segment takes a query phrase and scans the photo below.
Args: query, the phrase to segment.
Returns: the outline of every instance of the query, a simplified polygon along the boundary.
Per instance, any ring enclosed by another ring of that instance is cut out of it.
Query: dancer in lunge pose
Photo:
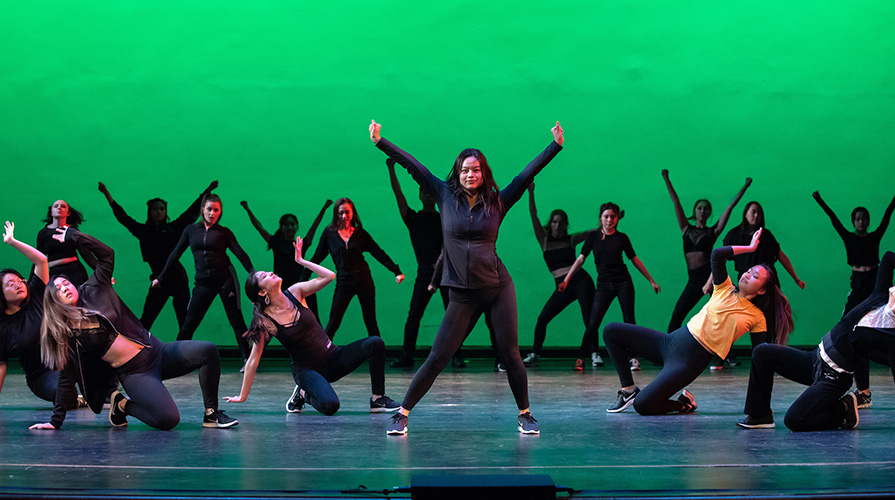
[[[48,423],[34,424],[31,429],[59,429],[65,419],[68,401],[75,395],[75,383],[79,384],[91,409],[99,414],[107,395],[110,400],[109,420],[113,426],[127,426],[127,416],[131,415],[152,427],[164,430],[173,429],[181,420],[178,408],[162,382],[198,370],[205,408],[203,427],[226,428],[239,423],[218,409],[218,387],[220,375],[220,363],[217,347],[212,343],[201,341],[181,341],[164,343],[148,332],[115,292],[111,281],[115,255],[111,248],[95,239],[72,228],[66,228],[61,238],[72,242],[82,251],[90,252],[98,260],[95,272],[82,286],[76,287],[64,276],[52,277],[44,296],[45,315],[41,330],[41,353],[44,364],[61,370],[52,420]],[[116,375],[128,397],[115,390],[112,384]]]
[[[252,340],[252,350],[244,374],[239,396],[224,398],[229,402],[240,403],[247,399],[265,346],[273,336],[282,343],[291,357],[293,378],[296,386],[285,407],[288,412],[299,413],[306,402],[325,415],[334,415],[340,407],[340,400],[330,384],[357,369],[364,361],[369,360],[372,391],[369,410],[374,413],[396,411],[399,405],[384,394],[385,345],[379,336],[370,336],[341,347],[333,344],[308,308],[301,305],[304,299],[329,284],[336,276],[335,272],[302,258],[302,240],[298,237],[294,243],[294,261],[316,274],[316,278],[294,284],[286,290],[282,289],[282,279],[274,273],[261,271],[250,274],[245,285],[245,291],[253,303],[253,319],[247,335]]]
[[[617,297],[625,323],[636,324],[634,302],[635,294],[633,281],[622,259],[623,253],[648,281],[657,295],[662,289],[652,278],[644,265],[636,255],[627,235],[617,230],[617,225],[624,212],[615,203],[607,202],[600,207],[600,216],[601,228],[588,233],[580,254],[558,287],[559,292],[564,292],[583,265],[588,255],[593,251],[597,275],[596,289],[589,316],[588,323],[575,366],[576,371],[583,370],[585,357],[590,354],[593,366],[602,366],[603,361],[598,352],[600,324],[613,300]],[[630,357],[629,368],[633,371],[640,371],[639,360],[635,357]],[[617,365],[620,360],[613,360]]]
[[[569,220],[566,212],[560,209],[553,210],[547,223],[542,225],[538,217],[534,192],[535,186],[533,182],[528,188],[529,196],[529,208],[535,236],[540,246],[546,264],[555,281],[553,292],[543,307],[537,319],[534,331],[534,343],[532,351],[522,362],[527,366],[538,365],[546,336],[547,325],[568,306],[577,300],[579,304],[585,328],[587,331],[589,314],[593,304],[594,292],[594,282],[588,273],[583,270],[576,274],[565,291],[559,291],[558,288],[576,260],[575,247],[586,238],[587,232],[568,233]]]
[[[612,413],[621,412],[633,403],[635,410],[642,415],[693,412],[697,407],[695,399],[686,389],[677,399],[671,399],[673,394],[683,389],[703,372],[714,354],[726,358],[732,344],[746,332],[765,333],[770,322],[776,325],[777,342],[783,344],[793,328],[792,315],[786,297],[781,293],[774,273],[769,267],[762,265],[754,266],[740,277],[738,287],[734,286],[727,274],[726,262],[734,256],[757,251],[762,233],[760,227],[754,234],[749,246],[727,246],[714,249],[711,256],[714,290],[708,303],[684,326],[670,334],[634,325],[622,323],[610,323],[604,330],[604,339],[617,371],[621,385],[616,402],[606,410]],[[641,390],[634,383],[633,377],[625,361],[638,355],[664,366],[653,381]]]
[[[819,192],[815,191],[812,195],[830,219],[834,228],[845,245],[847,262],[852,268],[850,283],[850,291],[843,312],[843,318],[857,305],[869,297],[873,290],[876,276],[878,270],[880,242],[889,224],[893,210],[895,210],[895,196],[886,209],[877,230],[868,233],[870,221],[869,211],[864,207],[859,206],[854,209],[851,216],[854,232],[849,232],[822,198]],[[867,359],[862,359],[855,367],[854,376],[859,409],[872,407],[869,376],[869,363]]]
[[[217,186],[217,181],[213,181],[187,209],[173,221],[169,221],[166,201],[160,198],[154,198],[147,201],[147,218],[145,223],[140,223],[130,217],[120,205],[115,201],[104,183],[98,182],[98,189],[106,198],[116,219],[139,241],[142,258],[151,268],[150,282],[159,276],[169,256],[179,240],[184,229],[199,217],[201,200]],[[140,320],[146,329],[150,330],[169,297],[171,297],[179,328],[183,326],[190,298],[188,277],[185,269],[179,262],[175,262],[163,286],[157,287],[149,287]]]
[[[504,190],[499,190],[484,155],[478,149],[465,149],[458,155],[446,182],[439,179],[413,157],[380,136],[380,125],[373,121],[369,128],[371,139],[377,147],[405,168],[422,188],[433,194],[441,214],[444,249],[444,270],[441,285],[449,288],[450,302],[427,359],[414,376],[400,410],[393,418],[387,430],[388,434],[407,434],[407,414],[425,394],[461,344],[469,328],[471,317],[478,311],[490,311],[502,360],[506,366],[509,383],[519,410],[518,429],[521,433],[539,434],[539,426],[529,410],[527,376],[518,348],[518,324],[515,288],[506,268],[495,252],[500,225],[507,212],[521,197],[526,187],[562,148],[563,132],[558,122],[552,129],[553,140]]]
[[[805,351],[782,345],[764,344],[755,347],[752,354],[752,364],[744,412],[748,415],[737,423],[741,428],[773,428],[775,424],[771,407],[771,398],[775,373],[801,384],[809,386],[788,409],[784,417],[784,424],[792,431],[817,431],[841,428],[850,429],[859,425],[858,400],[855,392],[848,392],[852,384],[852,375],[859,361],[868,357],[891,367],[895,377],[895,287],[893,283],[893,270],[895,266],[895,253],[888,251],[880,262],[874,288],[868,298],[853,308],[822,339],[813,351]]]
[[[288,213],[281,216],[279,220],[279,227],[272,236],[257,218],[249,207],[247,201],[240,201],[241,206],[245,209],[252,224],[268,245],[268,249],[273,252],[273,272],[282,278],[286,288],[302,280],[303,268],[296,264],[293,256],[294,252],[293,245],[299,225],[297,216]],[[317,229],[325,214],[327,208],[333,204],[331,199],[326,201],[311,225],[303,240],[309,243],[313,241]],[[306,297],[307,306],[318,318],[317,296],[312,294]]]
[[[59,199],[48,208],[47,214],[44,221],[47,225],[38,232],[35,245],[38,251],[47,256],[50,275],[65,274],[77,285],[83,284],[88,278],[88,274],[84,266],[81,262],[74,246],[67,242],[63,242],[54,237],[57,233],[56,229],[70,227],[77,229],[84,220],[82,213],[72,207],[64,200]],[[96,263],[92,255],[80,255],[81,259],[91,268],[95,268]]]

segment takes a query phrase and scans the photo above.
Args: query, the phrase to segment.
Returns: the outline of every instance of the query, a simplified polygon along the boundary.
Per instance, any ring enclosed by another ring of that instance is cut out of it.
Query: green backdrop
[[[446,173],[459,149],[483,148],[502,186],[550,141],[549,128],[559,119],[566,132],[566,148],[536,180],[541,215],[559,206],[569,211],[573,231],[596,225],[598,204],[611,199],[627,211],[620,227],[663,290],[657,297],[634,269],[638,323],[663,329],[686,279],[681,239],[659,170],[669,168],[687,212],[697,197],[712,199],[717,216],[748,175],[756,180],[743,200],[761,200],[771,227],[807,287],[800,291],[787,276],[782,280],[798,320],[792,344],[811,345],[839,318],[850,278],[842,244],[809,194],[817,188],[846,223],[854,205],[868,206],[874,229],[893,194],[895,98],[893,80],[895,2],[880,0],[860,2],[636,2],[411,2],[181,1],[73,2],[6,1],[0,23],[0,163],[3,173],[0,218],[16,221],[18,238],[32,243],[48,204],[61,197],[86,214],[84,229],[117,249],[117,291],[139,315],[150,270],[141,260],[137,243],[115,220],[95,184],[101,179],[131,215],[142,221],[147,198],[165,197],[173,214],[184,208],[213,178],[225,204],[222,224],[232,229],[259,269],[271,268],[271,255],[237,203],[246,199],[271,233],[283,212],[299,214],[302,234],[325,198],[353,197],[367,229],[408,274],[408,282],[397,286],[387,271],[371,261],[378,290],[378,319],[387,345],[400,345],[415,267],[407,233],[398,216],[381,153],[368,140],[367,125],[373,117],[383,125],[383,134],[441,174]],[[498,249],[517,283],[521,345],[527,351],[536,318],[553,285],[535,243],[524,197],[504,222]],[[551,324],[547,346],[577,346],[582,329],[578,308],[571,307]],[[195,337],[234,345],[221,305],[215,303]],[[343,343],[365,335],[356,301],[335,338]],[[419,344],[430,345],[443,311],[433,303],[424,321]],[[173,340],[177,326],[169,304],[152,331],[164,340]],[[0,264],[26,270],[26,260],[3,244]],[[418,207],[411,178],[399,174],[412,206]],[[487,345],[487,332],[479,326],[467,344]],[[322,317],[326,320],[332,289],[321,292]],[[883,248],[895,248],[895,228],[883,239]],[[728,229],[738,223],[743,204],[736,208]],[[614,305],[605,321],[621,320]],[[182,260],[192,274],[189,253]]]

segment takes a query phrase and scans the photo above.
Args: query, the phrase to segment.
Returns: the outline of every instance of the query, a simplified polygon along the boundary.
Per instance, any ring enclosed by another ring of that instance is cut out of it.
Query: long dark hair
[[[760,227],[765,227],[765,219],[763,207],[756,201],[750,201],[745,206],[743,210],[741,223],[730,231],[736,234],[750,234]],[[749,209],[753,205],[757,206],[759,213],[758,223],[753,228],[746,219],[746,215]]]
[[[286,213],[281,216],[279,220],[279,224],[278,228],[272,236],[268,243],[268,250],[272,249],[273,242],[276,237],[282,239],[283,237],[282,227],[284,223],[290,219],[294,219],[296,226],[296,230],[297,232],[299,223],[296,215],[290,213]]]
[[[560,209],[554,209],[551,213],[547,221],[543,226],[543,228],[547,235],[548,240],[554,240],[551,229],[552,221],[554,217],[559,216],[564,224],[566,225],[566,236],[568,232],[569,219],[567,214],[564,210]]]
[[[349,204],[353,211],[353,217],[351,222],[351,226],[357,228],[362,228],[362,224],[359,217],[358,212],[355,205],[351,199],[346,197],[337,199],[333,206],[333,215],[332,220],[328,227],[337,230],[340,228],[339,208],[344,204]]]
[[[43,302],[44,308],[44,316],[41,324],[40,337],[41,359],[44,365],[51,369],[63,370],[68,360],[71,331],[71,325],[84,321],[98,313],[76,306],[62,303],[59,299],[56,287],[52,285],[59,278],[69,279],[63,275],[57,275],[50,278],[49,283],[44,292]]]
[[[750,301],[761,310],[765,317],[769,341],[782,345],[786,345],[790,334],[794,329],[794,323],[793,316],[788,299],[781,291],[778,276],[773,268],[763,264],[759,264],[768,271],[768,276],[763,287],[766,293],[758,295]]]
[[[268,340],[276,331],[276,326],[273,322],[263,311],[269,303],[269,297],[259,295],[260,289],[256,273],[250,273],[247,278],[244,287],[244,291],[253,305],[251,323],[244,336],[254,343],[265,344]]]
[[[7,268],[0,270],[0,283],[2,283],[2,279],[8,274],[12,274],[18,277],[20,280],[25,281],[25,286],[27,291],[27,295],[25,299],[19,307],[23,308],[31,301],[31,290],[27,281],[16,269]],[[0,290],[0,314],[4,313],[8,306],[8,302],[6,300],[2,290]]]
[[[163,223],[168,223],[170,219],[167,213],[167,202],[160,198],[154,198],[146,201],[147,207],[147,217],[146,224],[148,225],[152,223],[151,217],[152,207],[157,203],[161,203],[166,209],[166,217]]]
[[[478,160],[483,176],[483,183],[479,191],[482,196],[485,210],[489,212],[492,207],[500,207],[499,188],[494,180],[492,171],[484,155],[480,150],[472,148],[467,148],[460,152],[456,159],[450,172],[446,180],[459,204],[465,195],[465,191],[460,184],[459,176],[461,168],[465,159],[470,157],[474,157]]]
[[[81,223],[85,221],[84,215],[69,204],[68,206],[69,210],[69,214],[66,220],[66,224],[71,227],[77,229]],[[52,216],[52,204],[48,207],[46,216],[42,222],[49,224],[53,222],[54,220]]]

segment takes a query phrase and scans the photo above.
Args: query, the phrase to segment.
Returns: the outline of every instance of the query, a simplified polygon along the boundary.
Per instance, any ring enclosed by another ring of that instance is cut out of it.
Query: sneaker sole
[[[289,413],[302,413],[302,408],[294,409],[290,408],[290,404],[295,398],[300,389],[297,385],[296,385],[291,396],[287,401],[286,406],[286,411]]]
[[[745,429],[771,429],[775,428],[775,423],[763,424],[747,424],[738,421],[736,424],[738,426]]]
[[[617,408],[607,408],[606,411],[610,413],[616,413],[624,411],[626,409],[632,405],[634,401],[634,397],[633,397],[625,403],[621,407]]]
[[[399,430],[391,429],[387,430],[387,435],[406,435],[407,433],[407,427],[405,426],[404,428]]]
[[[399,410],[400,406],[396,406],[398,407],[388,408],[370,408],[370,413],[390,413]]]
[[[235,421],[229,423],[221,424],[217,422],[203,422],[202,426],[205,428],[227,428],[235,426],[239,423],[238,420],[233,420]]]
[[[518,426],[518,431],[523,434],[539,434],[541,430],[524,430],[522,426]]]

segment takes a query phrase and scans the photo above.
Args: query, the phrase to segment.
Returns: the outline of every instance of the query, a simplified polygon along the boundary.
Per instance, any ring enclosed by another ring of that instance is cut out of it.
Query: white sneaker
[[[630,363],[630,370],[633,371],[640,371],[641,367],[638,359],[636,358],[631,358]]]
[[[604,361],[603,360],[599,354],[595,352],[593,352],[591,357],[592,359],[592,366],[595,367],[600,367],[604,365]]]

